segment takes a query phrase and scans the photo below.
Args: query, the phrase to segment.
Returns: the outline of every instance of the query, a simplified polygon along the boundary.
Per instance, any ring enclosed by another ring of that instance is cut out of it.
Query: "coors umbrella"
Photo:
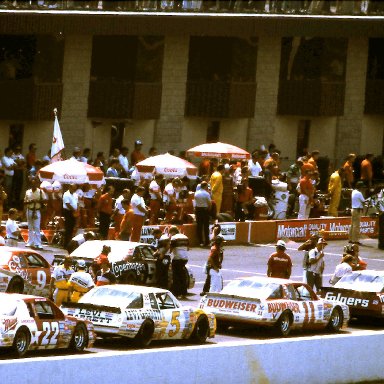
[[[186,153],[191,156],[206,158],[217,158],[240,159],[250,159],[250,154],[246,151],[240,148],[233,145],[219,142],[214,143],[208,143],[199,145],[195,147],[191,148]]]
[[[191,163],[185,160],[167,153],[168,154],[164,154],[150,157],[136,164],[137,171],[141,173],[153,173],[162,174],[166,177],[180,177],[187,176],[191,178],[195,178],[197,174],[197,168]]]
[[[100,169],[83,162],[78,161],[74,159],[55,162],[44,167],[39,170],[39,177],[41,181],[47,181],[51,182],[58,181],[63,184],[82,184],[86,183],[98,185],[99,186],[104,184],[104,174]]]

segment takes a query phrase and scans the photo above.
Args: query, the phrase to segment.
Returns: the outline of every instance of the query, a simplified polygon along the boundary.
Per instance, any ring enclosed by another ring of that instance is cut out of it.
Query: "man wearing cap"
[[[349,233],[349,243],[356,243],[360,245],[359,241],[360,233],[360,221],[363,210],[365,199],[361,191],[366,187],[363,181],[358,181],[355,188],[352,192],[351,197],[351,225]]]
[[[322,276],[324,269],[325,264],[324,261],[324,249],[327,243],[323,238],[319,238],[316,247],[309,251],[308,261],[307,276],[307,281],[308,285],[312,288],[316,287],[316,291],[320,290],[322,286]]]
[[[131,165],[134,166],[139,162],[145,159],[145,155],[141,152],[142,147],[142,143],[141,140],[136,140],[134,145],[134,149],[131,153]]]
[[[69,300],[69,290],[68,281],[70,277],[74,272],[72,268],[72,257],[66,256],[63,261],[63,265],[57,266],[54,270],[52,274],[50,284],[49,297],[53,298],[56,305],[59,306],[64,302]]]
[[[71,274],[68,282],[69,288],[69,296],[71,302],[77,302],[83,295],[94,287],[94,282],[91,275],[85,271],[86,267],[86,264],[84,260],[77,260],[77,271]]]
[[[132,196],[131,201],[131,207],[133,212],[132,219],[132,231],[130,241],[135,242],[139,242],[141,237],[141,229],[144,223],[145,216],[148,212],[145,202],[143,197],[145,193],[145,188],[141,186],[136,188],[136,193]]]
[[[267,276],[276,278],[280,278],[289,279],[291,274],[292,266],[292,262],[290,256],[286,252],[286,243],[282,240],[278,240],[276,246],[276,252],[269,257],[268,264]]]

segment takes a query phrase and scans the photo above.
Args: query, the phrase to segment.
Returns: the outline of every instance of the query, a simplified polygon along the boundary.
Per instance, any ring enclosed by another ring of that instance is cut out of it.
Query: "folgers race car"
[[[278,335],[287,336],[292,329],[328,329],[335,332],[339,331],[342,326],[347,324],[349,317],[349,310],[347,305],[341,302],[323,299],[317,296],[309,286],[303,283],[282,279],[262,277],[257,276],[244,279],[233,280],[219,293],[209,293],[201,299],[200,308],[215,313],[218,329],[224,329],[229,326],[246,323],[257,326],[274,327]]]
[[[73,259],[75,265],[78,259],[85,260],[88,269],[96,257],[100,255],[103,246],[109,246],[111,249],[108,258],[111,263],[111,270],[115,275],[119,283],[126,284],[152,285],[156,285],[156,259],[154,255],[154,247],[148,244],[127,241],[111,240],[95,240],[93,241],[88,241],[82,244],[74,251],[70,255]],[[191,271],[187,266],[188,276],[188,289],[194,288],[195,283],[195,279]],[[54,255],[53,265],[57,265],[62,264],[65,255]],[[171,279],[171,269],[170,267],[170,281]]]
[[[86,348],[90,348],[93,344],[95,339],[95,335],[92,323],[86,320],[79,320],[69,316],[65,316],[61,310],[52,302],[48,299],[40,297],[25,295],[0,293],[0,347],[11,347],[20,357],[25,355],[29,350],[46,349],[56,349],[69,348],[77,352],[79,352]]]
[[[96,333],[100,336],[117,335],[132,339],[139,346],[148,346],[152,340],[164,340],[191,339],[199,343],[204,343],[208,337],[214,337],[216,328],[215,316],[201,309],[197,309],[187,306],[182,306],[172,293],[164,289],[148,287],[127,285],[106,285],[97,287],[87,293],[76,303],[64,303],[61,308],[66,314],[74,316],[80,320],[84,318],[93,322]]]
[[[48,296],[49,284],[50,284],[52,267],[40,254],[32,250],[13,247],[2,246],[0,249],[0,292],[34,294],[44,296]]]
[[[351,317],[384,317],[384,271],[366,270],[361,271],[355,271],[342,277],[333,287],[322,287],[321,296],[328,300],[335,300],[340,301],[349,306]]]

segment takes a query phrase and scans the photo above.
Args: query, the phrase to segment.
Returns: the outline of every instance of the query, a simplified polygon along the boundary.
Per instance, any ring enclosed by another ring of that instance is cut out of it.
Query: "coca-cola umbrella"
[[[185,160],[167,153],[150,157],[137,163],[136,166],[138,172],[147,174],[150,173],[156,174],[161,174],[168,178],[175,177],[181,177],[186,176],[190,178],[195,178],[197,175],[197,168],[191,163]]]
[[[68,159],[70,160],[58,161],[50,164],[40,169],[38,174],[41,181],[46,181],[51,182],[57,181],[63,184],[83,184],[87,183],[99,186],[105,183],[103,172],[100,169],[83,162],[78,161],[74,159]]]
[[[189,149],[187,152],[187,155],[202,158],[217,158],[240,159],[238,160],[246,159],[250,159],[250,154],[246,151],[236,146],[225,143],[218,142],[214,143],[207,143],[199,145]]]

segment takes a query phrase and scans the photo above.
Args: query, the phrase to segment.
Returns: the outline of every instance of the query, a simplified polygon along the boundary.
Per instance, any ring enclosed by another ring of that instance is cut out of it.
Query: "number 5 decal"
[[[42,327],[44,333],[45,331],[45,333],[42,339],[41,345],[47,345],[51,344],[52,345],[56,345],[57,343],[57,339],[59,332],[59,324],[56,322],[43,322]]]
[[[179,332],[180,328],[180,320],[179,322],[180,311],[174,311],[172,314],[172,319],[170,323],[171,325],[175,327],[175,330],[171,329],[168,333],[169,338],[170,337],[173,337]]]

